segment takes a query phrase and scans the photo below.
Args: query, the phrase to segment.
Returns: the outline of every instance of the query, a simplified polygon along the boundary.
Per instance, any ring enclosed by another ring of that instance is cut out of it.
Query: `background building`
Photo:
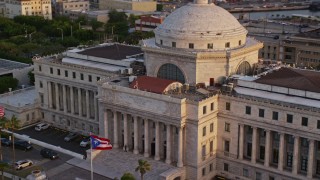
[[[75,11],[86,12],[90,10],[89,1],[87,0],[75,0],[77,1],[71,0],[68,0],[64,1],[57,1],[55,4],[55,11],[56,15],[69,15],[71,14],[70,11]]]
[[[22,15],[29,16],[42,16],[46,19],[52,19],[52,15],[51,0],[10,0],[5,2],[5,14],[4,16],[9,18],[13,18],[16,16]]]
[[[159,16],[141,16],[140,19],[136,20],[135,23],[135,30],[138,31],[143,31],[148,32],[152,31],[159,25],[163,22],[164,18],[165,17]]]
[[[18,79],[20,87],[21,86],[23,85],[26,86],[29,84],[30,84],[30,80],[28,76],[28,73],[33,70],[33,65],[12,61],[3,59],[0,59],[0,77],[3,76],[9,76]]]
[[[152,12],[156,11],[156,6],[157,2],[155,1],[149,1],[145,0],[141,1],[134,1],[116,0],[106,0],[104,1],[99,1],[99,9],[102,10],[123,9],[121,10],[125,10],[139,11],[148,12]]]

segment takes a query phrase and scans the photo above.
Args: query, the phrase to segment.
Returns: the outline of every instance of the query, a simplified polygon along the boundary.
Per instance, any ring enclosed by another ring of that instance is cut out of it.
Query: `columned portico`
[[[296,175],[298,174],[299,167],[300,151],[300,140],[299,136],[295,136],[294,139],[294,146],[293,161],[293,166],[292,173]]]
[[[311,139],[309,141],[309,145],[308,160],[308,166],[307,177],[309,178],[313,178],[315,165],[315,140]]]
[[[171,138],[172,140],[171,135],[171,126],[172,125],[168,124],[166,126],[166,139],[167,137],[166,142],[166,161],[164,161],[168,164],[172,163],[171,162],[171,141],[172,143]]]
[[[56,101],[55,105],[56,103],[56,110],[60,111],[58,110],[60,110],[59,101],[59,87],[57,83],[55,85],[55,92],[56,96],[55,97]]]
[[[48,100],[49,108],[53,108],[53,103],[52,96],[53,98],[52,94],[53,96],[52,91],[52,82],[48,82],[48,96],[49,94]]]
[[[278,166],[278,170],[283,171],[284,155],[285,137],[284,133],[280,133],[280,137],[279,148],[279,155]]]
[[[74,103],[75,105],[74,100],[74,90],[73,86],[69,86],[70,90],[70,97],[71,95],[70,100],[71,102],[70,103],[71,109],[70,107],[71,111],[71,114],[74,114],[75,112],[74,107],[75,109],[75,107]]]
[[[128,117],[127,119],[128,115],[124,113],[123,115],[124,129],[124,144],[123,148],[126,152],[127,151],[129,146],[128,145]]]
[[[265,130],[266,134],[265,147],[265,155],[264,162],[264,166],[269,167],[270,159],[270,155],[271,139],[271,131],[269,130]]]
[[[63,107],[64,113],[67,113],[67,99],[66,86],[64,85],[62,85],[63,91]]]
[[[178,137],[179,135],[178,140],[179,138],[178,143],[178,159],[177,166],[179,167],[183,167],[183,128],[181,127],[179,127],[179,133]]]
[[[81,90],[82,89],[78,88],[78,112],[80,117],[82,117],[82,95]]]
[[[90,103],[89,98],[89,90],[84,91],[86,92],[86,98],[85,102],[86,106],[86,115],[87,119],[90,119],[90,105],[89,101]]]
[[[255,164],[256,163],[257,153],[257,131],[258,131],[257,127],[252,127],[253,134],[252,139],[252,152],[251,159],[251,163]]]
[[[243,158],[244,141],[244,125],[242,124],[240,124],[240,128],[239,141],[239,159],[242,160]]]

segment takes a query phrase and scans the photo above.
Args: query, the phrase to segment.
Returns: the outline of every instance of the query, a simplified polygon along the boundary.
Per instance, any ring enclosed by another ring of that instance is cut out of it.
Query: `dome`
[[[160,46],[169,47],[195,49],[212,49],[221,50],[229,48],[236,48],[244,45],[246,39],[247,31],[237,20],[234,16],[224,9],[215,5],[214,3],[209,4],[204,0],[198,0],[197,2],[188,4],[176,10],[167,17],[162,24],[155,29],[156,43]]]

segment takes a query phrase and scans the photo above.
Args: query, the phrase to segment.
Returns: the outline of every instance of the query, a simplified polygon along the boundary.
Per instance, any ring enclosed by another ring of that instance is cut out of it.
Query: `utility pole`
[[[61,31],[61,36],[63,42],[63,29],[59,28],[56,28]]]

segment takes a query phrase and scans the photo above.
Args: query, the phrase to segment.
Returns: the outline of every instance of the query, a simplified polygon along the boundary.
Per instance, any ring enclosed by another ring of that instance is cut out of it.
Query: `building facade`
[[[129,0],[131,1],[119,0],[107,0],[103,1],[99,1],[99,9],[102,10],[111,10],[115,9],[128,10],[137,11],[148,12],[152,12],[156,11],[156,6],[157,2],[155,1],[135,1]]]
[[[55,7],[55,14],[58,15],[70,15],[72,10],[73,11],[86,12],[90,10],[90,8],[89,1],[85,0],[79,0],[75,1],[60,1],[56,2]]]
[[[17,0],[11,0],[5,2],[5,9],[4,16],[9,18],[13,18],[16,16],[22,15],[27,16],[42,16],[46,19],[52,19],[52,15],[51,0],[21,0],[23,1]]]

